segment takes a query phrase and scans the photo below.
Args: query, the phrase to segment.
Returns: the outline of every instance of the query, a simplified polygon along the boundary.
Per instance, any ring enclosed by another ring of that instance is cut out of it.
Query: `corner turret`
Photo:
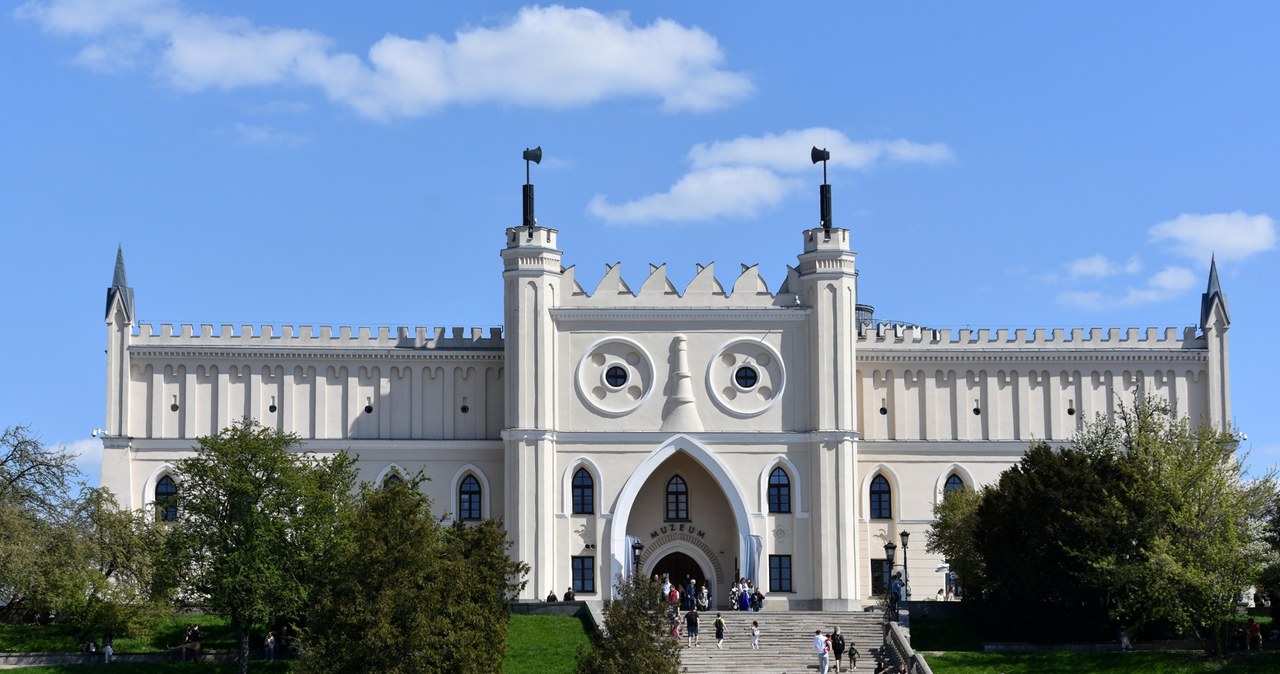
[[[1226,431],[1231,419],[1229,368],[1229,347],[1228,334],[1230,323],[1226,297],[1219,284],[1215,258],[1211,258],[1211,264],[1207,288],[1202,298],[1200,325],[1208,352],[1207,400],[1209,421],[1215,427]]]

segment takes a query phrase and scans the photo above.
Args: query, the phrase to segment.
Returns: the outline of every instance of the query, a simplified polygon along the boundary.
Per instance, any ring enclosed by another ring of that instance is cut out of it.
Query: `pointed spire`
[[[123,259],[122,245],[118,245],[117,255],[113,277],[112,286],[120,288],[128,287],[124,257]]]
[[[1211,263],[1207,288],[1202,297],[1202,301],[1200,325],[1202,329],[1209,326],[1213,317],[1215,306],[1220,305],[1221,317],[1223,327],[1229,327],[1230,321],[1226,296],[1221,289],[1216,268],[1216,254],[1211,259]]]
[[[113,275],[112,285],[108,288],[105,316],[106,321],[111,322],[116,305],[118,304],[123,315],[123,323],[130,325],[134,323],[134,296],[133,289],[128,286],[122,247],[118,246],[117,255]]]

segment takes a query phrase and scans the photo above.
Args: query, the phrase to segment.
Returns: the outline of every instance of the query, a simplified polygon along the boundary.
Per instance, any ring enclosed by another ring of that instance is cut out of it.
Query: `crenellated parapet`
[[[567,291],[560,306],[567,307],[616,308],[642,307],[677,308],[731,308],[794,307],[799,303],[796,295],[789,290],[795,270],[788,267],[788,278],[777,293],[772,293],[759,272],[759,265],[742,264],[740,273],[728,289],[715,276],[714,263],[703,265],[698,263],[696,275],[682,291],[668,278],[665,264],[649,266],[649,275],[636,291],[631,288],[621,276],[621,263],[606,266],[605,273],[593,292],[588,293],[578,281],[574,266],[562,270],[562,282]]]
[[[421,350],[444,349],[499,350],[503,349],[503,328],[423,327],[387,326],[373,327],[290,325],[244,325],[222,324],[215,329],[214,324],[162,324],[158,326],[144,323],[135,327],[130,342],[132,346],[168,347],[255,348],[416,349]]]
[[[895,345],[913,345],[982,350],[999,349],[1129,350],[1146,349],[1169,350],[1173,349],[1202,350],[1207,344],[1194,326],[1157,328],[1086,328],[984,329],[936,329],[910,325],[877,324],[873,326],[859,326],[858,343],[861,348]]]

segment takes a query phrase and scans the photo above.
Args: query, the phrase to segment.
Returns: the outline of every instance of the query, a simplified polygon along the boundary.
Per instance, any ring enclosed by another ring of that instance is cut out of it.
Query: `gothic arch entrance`
[[[671,552],[660,559],[654,564],[652,574],[658,575],[660,579],[664,574],[676,585],[682,589],[687,586],[690,578],[697,580],[698,589],[707,585],[708,575],[694,559],[688,555],[681,552]]]

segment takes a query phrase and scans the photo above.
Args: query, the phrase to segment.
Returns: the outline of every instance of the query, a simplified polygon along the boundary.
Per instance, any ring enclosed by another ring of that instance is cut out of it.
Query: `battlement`
[[[641,285],[638,292],[632,290],[621,276],[621,263],[606,265],[605,274],[592,293],[588,294],[576,279],[576,268],[570,267],[562,270],[562,287],[566,290],[560,306],[603,308],[654,307],[668,308],[683,307],[748,308],[775,307],[795,308],[800,300],[790,288],[795,287],[796,270],[788,266],[788,276],[777,293],[771,293],[766,283],[759,273],[759,265],[741,265],[741,271],[728,293],[714,274],[714,263],[697,265],[697,273],[682,292],[667,278],[666,265],[649,265],[649,275]]]
[[[143,323],[135,327],[130,344],[141,346],[303,348],[438,349],[503,349],[503,336],[501,327],[482,328],[444,327],[371,327],[292,325],[243,325],[221,324],[216,333],[213,324],[200,324],[198,330],[191,324],[175,325],[163,322],[158,329],[152,324]]]
[[[927,328],[916,326],[879,324],[871,328],[864,326],[859,327],[857,342],[862,346],[889,345],[930,345],[946,348],[1000,349],[1033,346],[1037,348],[1084,349],[1206,349],[1205,339],[1198,337],[1196,327],[1136,328],[1088,328],[1072,328],[1068,330],[1063,328],[1008,329],[981,329],[961,328],[956,330]]]

